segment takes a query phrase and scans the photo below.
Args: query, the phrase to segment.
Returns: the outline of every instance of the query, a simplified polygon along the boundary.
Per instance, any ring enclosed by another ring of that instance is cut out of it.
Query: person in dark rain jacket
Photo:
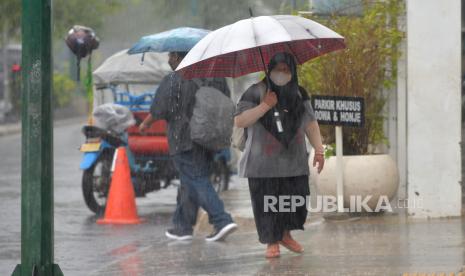
[[[180,177],[181,186],[178,191],[177,204],[173,219],[174,228],[168,229],[165,233],[168,238],[179,240],[191,239],[193,234],[193,227],[196,223],[197,213],[200,206],[208,213],[210,223],[214,225],[214,231],[206,237],[206,241],[218,241],[224,239],[237,228],[230,215],[225,211],[223,202],[214,189],[210,181],[210,171],[214,153],[196,144],[191,140],[189,122],[193,112],[195,94],[199,87],[195,81],[183,79],[179,73],[173,71],[163,79],[156,93],[151,107],[150,114],[142,123],[139,128],[142,133],[156,120],[163,119],[167,121],[169,150]],[[224,79],[202,79],[203,85],[214,87],[229,96],[229,90]],[[187,53],[183,52],[170,52],[168,62],[174,71]]]

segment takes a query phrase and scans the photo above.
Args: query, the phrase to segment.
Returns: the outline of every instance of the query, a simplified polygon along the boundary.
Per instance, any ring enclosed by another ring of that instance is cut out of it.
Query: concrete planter
[[[344,203],[345,207],[350,207],[350,195],[365,197],[370,195],[371,197],[367,205],[373,209],[377,206],[379,197],[385,195],[391,200],[395,195],[397,191],[399,183],[399,175],[396,163],[389,155],[382,154],[378,155],[343,156],[344,188]],[[331,157],[326,160],[324,168],[320,175],[316,175],[315,169],[311,166],[312,181],[316,187],[318,195],[327,195],[336,196],[336,157]]]

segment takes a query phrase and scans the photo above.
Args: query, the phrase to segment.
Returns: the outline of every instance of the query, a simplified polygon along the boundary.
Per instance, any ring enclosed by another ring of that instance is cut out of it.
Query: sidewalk
[[[240,226],[239,230],[224,242],[208,243],[201,238],[209,231],[206,216],[202,216],[193,241],[181,242],[163,241],[156,246],[148,246],[143,250],[130,254],[97,271],[93,275],[326,275],[424,275],[429,275],[441,273],[460,275],[465,260],[464,249],[464,231],[462,218],[446,219],[418,220],[407,217],[403,211],[375,216],[364,216],[357,220],[349,221],[327,221],[319,214],[311,214],[305,226],[307,231],[299,231],[294,234],[295,238],[303,243],[306,251],[302,256],[288,252],[285,248],[281,249],[282,255],[280,259],[266,260],[263,255],[265,246],[258,243],[251,209],[247,181],[234,177],[232,188],[222,195],[226,206]]]

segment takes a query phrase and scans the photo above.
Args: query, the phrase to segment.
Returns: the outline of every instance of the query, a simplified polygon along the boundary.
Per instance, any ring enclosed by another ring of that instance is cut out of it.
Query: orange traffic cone
[[[97,224],[139,224],[141,221],[137,214],[134,191],[132,183],[129,165],[125,147],[121,147],[117,149],[117,154],[114,171],[111,182],[104,218],[97,220]]]

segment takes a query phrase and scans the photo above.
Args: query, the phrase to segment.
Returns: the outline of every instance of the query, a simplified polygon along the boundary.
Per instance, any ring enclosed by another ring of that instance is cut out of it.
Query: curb
[[[5,136],[13,135],[16,134],[21,133],[21,123],[17,123],[13,124],[9,124],[1,125],[0,123],[0,137]],[[74,117],[72,118],[62,119],[58,119],[54,121],[53,125],[55,126],[53,127],[59,127],[65,125],[77,123],[81,123],[79,122],[85,123],[87,119],[86,117]]]
[[[21,125],[19,124],[9,124],[5,125],[0,125],[0,137],[10,135],[16,134],[21,132]]]

